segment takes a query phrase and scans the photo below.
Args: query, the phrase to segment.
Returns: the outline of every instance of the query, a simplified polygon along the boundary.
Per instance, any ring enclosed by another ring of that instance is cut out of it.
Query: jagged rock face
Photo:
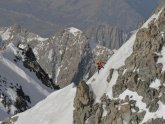
[[[124,67],[123,65],[117,70],[119,74],[115,86],[114,84],[112,88],[113,98],[115,99],[110,99],[104,94],[100,100],[102,102],[96,103],[92,103],[91,112],[87,119],[79,118],[83,123],[78,122],[74,124],[84,124],[82,123],[92,124],[141,124],[147,112],[146,110],[142,110],[136,106],[136,101],[131,99],[131,96],[126,96],[124,100],[120,100],[120,95],[126,90],[137,92],[138,96],[142,96],[142,101],[146,104],[146,108],[147,108],[149,112],[153,113],[157,111],[160,106],[160,102],[164,104],[165,102],[164,95],[165,89],[164,82],[165,82],[163,66],[163,65],[157,60],[161,58],[160,53],[165,43],[164,30],[165,32],[165,9],[163,9],[158,19],[157,20],[153,19],[149,24],[147,28],[144,26],[143,28],[139,29],[136,35],[136,39],[133,46],[133,51],[131,55],[126,59]],[[152,119],[146,122],[142,124],[160,124],[165,123],[163,118],[155,118],[157,119]],[[107,82],[110,82],[113,73],[115,69],[112,68],[109,73],[107,78]],[[158,88],[151,86],[156,80],[160,80],[160,87],[157,83]],[[97,105],[97,112],[93,107]],[[81,107],[81,111],[84,111],[83,107]],[[76,112],[76,107],[75,110]]]
[[[123,124],[123,122],[128,123],[132,122],[130,123],[132,124],[136,123],[138,124],[143,118],[145,114],[145,112],[137,112],[139,111],[136,106],[136,101],[130,100],[129,99],[128,95],[123,102],[123,100],[116,99],[118,100],[112,100],[108,98],[109,97],[104,94],[103,97],[99,100],[101,100],[101,103],[88,102],[88,104],[86,104],[87,103],[86,101],[94,100],[92,99],[94,98],[86,97],[90,95],[88,94],[89,90],[87,86],[83,86],[80,82],[81,86],[78,86],[77,91],[77,93],[74,102],[75,103],[74,108],[75,106],[74,115],[74,124],[86,124],[84,123],[91,124]],[[85,100],[85,104],[83,104],[80,99],[81,98],[83,98],[84,102]],[[84,92],[83,93],[85,87],[86,87],[87,93]],[[103,112],[104,110],[104,114]]]
[[[8,44],[12,42],[15,44],[21,44],[22,50],[28,43],[33,50],[36,60],[46,73],[48,73],[49,77],[52,78],[53,82],[60,86],[61,87],[63,87],[73,82],[77,84],[81,79],[85,79],[86,80],[93,75],[96,69],[95,64],[96,60],[101,59],[107,61],[107,59],[114,53],[107,48],[100,45],[95,46],[93,51],[92,52],[91,46],[84,33],[79,30],[74,28],[70,28],[63,30],[60,31],[50,38],[42,38],[35,34],[31,33],[24,29],[22,29],[19,25],[9,28],[2,28],[0,29],[0,33],[2,40],[2,44],[1,48],[4,49]]]
[[[95,61],[96,60],[100,60],[101,59],[106,62],[114,53],[114,52],[107,48],[101,45],[98,45],[98,43],[93,51]]]
[[[13,82],[8,82],[7,77],[2,77],[0,74],[0,101],[5,108],[7,112],[7,114],[14,114],[25,111],[26,110],[30,108],[29,104],[31,103],[30,96],[29,98],[28,94],[25,94],[22,89],[22,86],[18,84],[15,85]],[[13,99],[15,98],[11,98],[10,95],[14,95],[12,96],[17,98],[14,101]],[[13,94],[8,93],[11,91],[16,91],[11,93]]]
[[[74,105],[75,109],[73,114],[74,118],[74,124],[84,124],[86,119],[90,116],[91,112],[91,108],[93,103],[93,99],[92,94],[89,89],[88,85],[83,81],[81,81],[78,85],[75,98],[74,101]]]
[[[0,30],[0,49],[4,50],[9,43],[14,42],[16,44],[23,43],[28,44],[26,43],[30,44],[31,47],[38,47],[37,45],[43,41],[47,40],[47,38],[42,38],[35,34],[28,31],[19,25],[14,25],[14,26],[7,28],[9,27],[1,27]]]
[[[99,43],[99,44],[111,49],[116,49],[120,48],[121,45],[128,39],[129,35],[130,34],[114,27],[112,27],[108,25],[99,25],[101,26],[97,26],[87,29],[86,34],[90,41],[90,42]]]
[[[42,81],[42,83],[48,87],[56,89],[58,89],[58,88],[49,77],[47,73],[43,70],[36,60],[36,58],[32,50],[32,47],[31,49],[29,45],[27,49],[28,50],[23,50],[23,52],[25,55],[25,57],[23,63],[24,67],[28,68],[29,70],[35,72],[37,77]]]
[[[78,83],[79,80],[83,78],[84,74],[89,70],[90,66],[90,62],[92,59],[92,52],[85,36],[82,32],[77,29],[71,28],[70,28],[57,33],[54,37],[50,38],[48,42],[44,44],[42,48],[37,51],[40,57],[38,60],[41,65],[48,73],[53,79],[55,83],[59,85],[61,87],[63,87],[69,84],[73,81],[73,82]],[[77,30],[76,32],[72,32],[71,30]]]
[[[32,50],[29,46],[24,49],[20,48],[22,44],[18,44],[17,46],[11,45],[12,43],[7,46],[6,50],[2,51],[1,55],[1,67],[2,69],[0,75],[0,113],[4,113],[3,114],[0,118],[1,119],[10,115],[16,114],[24,111],[30,108],[38,102],[37,100],[41,100],[41,99],[45,98],[46,94],[56,89],[58,89],[58,87],[54,85],[52,81],[49,77],[47,73],[42,69],[36,60],[36,58]],[[4,63],[2,62],[8,63],[8,66],[3,65]],[[13,49],[16,51],[13,53],[11,52],[14,52],[9,50]],[[35,98],[36,100],[33,99],[35,95],[39,98]],[[11,70],[11,73],[7,72]],[[15,71],[12,70],[14,67]],[[14,66],[10,68],[10,66]],[[44,90],[43,92],[40,90]],[[2,72],[5,71],[4,73]],[[3,74],[6,73],[5,75]]]
[[[148,26],[148,28],[144,28],[140,29],[137,33],[135,42],[133,48],[133,52],[130,57],[127,58],[125,62],[125,72],[123,73],[119,73],[119,77],[118,77],[116,85],[114,85],[113,90],[113,95],[114,97],[118,97],[125,89],[128,89],[132,91],[136,91],[140,96],[143,96],[143,102],[145,102],[150,112],[155,112],[158,110],[159,106],[158,102],[160,101],[164,101],[164,97],[162,97],[161,93],[164,88],[163,82],[165,81],[163,77],[165,73],[161,71],[163,66],[163,65],[157,62],[158,58],[162,58],[156,53],[160,53],[161,50],[165,43],[165,41],[163,35],[162,37],[160,32],[164,31],[164,28],[162,28],[164,25],[164,14],[165,10],[163,10],[159,17],[158,21],[152,20],[151,22]],[[150,87],[151,83],[157,79],[160,79],[161,84],[158,89],[157,89]],[[165,120],[159,119],[156,120],[160,120],[156,123],[161,123]],[[153,121],[148,123],[154,123],[155,121],[154,119]],[[121,70],[123,70],[122,67]]]
[[[139,95],[143,96],[144,100],[145,101],[147,105],[152,106],[149,101],[155,101],[156,98],[158,98],[159,94],[155,89],[149,87],[151,82],[152,80],[153,82],[156,78],[160,80],[162,66],[161,64],[157,64],[157,59],[160,57],[155,53],[159,53],[163,46],[165,42],[164,41],[160,36],[160,32],[161,32],[159,28],[153,20],[149,25],[149,28],[143,28],[138,31],[137,35],[136,40],[133,47],[133,52],[131,56],[126,59],[125,64],[127,71],[123,74],[125,75],[120,75],[118,76],[122,78],[118,78],[117,84],[113,87],[114,89],[114,97],[116,97],[126,89],[124,88],[128,88],[128,89],[133,91],[137,91]],[[119,90],[118,86],[126,87]],[[115,92],[117,91],[115,90],[119,91],[121,92]],[[162,82],[164,82],[163,79]],[[161,15],[160,18],[161,20]],[[159,23],[161,22],[156,22]]]

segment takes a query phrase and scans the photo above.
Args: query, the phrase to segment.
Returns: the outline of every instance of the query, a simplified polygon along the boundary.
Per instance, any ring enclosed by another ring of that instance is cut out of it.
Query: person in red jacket
[[[96,63],[98,72],[98,75],[100,70],[102,68],[104,68],[105,62],[104,62],[101,60],[100,60]]]

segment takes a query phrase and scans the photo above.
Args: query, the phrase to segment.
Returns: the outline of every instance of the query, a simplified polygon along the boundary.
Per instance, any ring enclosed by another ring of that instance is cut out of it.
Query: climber
[[[98,72],[99,75],[99,70],[102,68],[104,68],[105,62],[104,62],[100,59],[96,64]]]

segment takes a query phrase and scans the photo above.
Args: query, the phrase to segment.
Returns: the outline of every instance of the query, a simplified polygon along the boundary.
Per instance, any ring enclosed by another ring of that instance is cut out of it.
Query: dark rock
[[[109,76],[108,74],[107,80],[109,83],[111,79],[114,71],[113,67],[111,70],[110,68]]]
[[[86,120],[86,119],[90,117],[92,111],[91,110],[93,102],[93,97],[89,89],[89,86],[83,81],[81,81],[78,85],[75,98],[74,101],[74,106],[75,108],[73,116],[74,118],[74,124],[84,124]]]
[[[158,110],[159,106],[158,101],[160,100],[158,99],[154,99],[149,105],[149,111],[152,112],[156,112]]]

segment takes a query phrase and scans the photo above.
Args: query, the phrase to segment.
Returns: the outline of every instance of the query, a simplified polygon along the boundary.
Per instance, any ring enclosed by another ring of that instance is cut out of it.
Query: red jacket
[[[100,61],[96,63],[98,68],[103,68],[105,63],[104,62],[100,60]]]

